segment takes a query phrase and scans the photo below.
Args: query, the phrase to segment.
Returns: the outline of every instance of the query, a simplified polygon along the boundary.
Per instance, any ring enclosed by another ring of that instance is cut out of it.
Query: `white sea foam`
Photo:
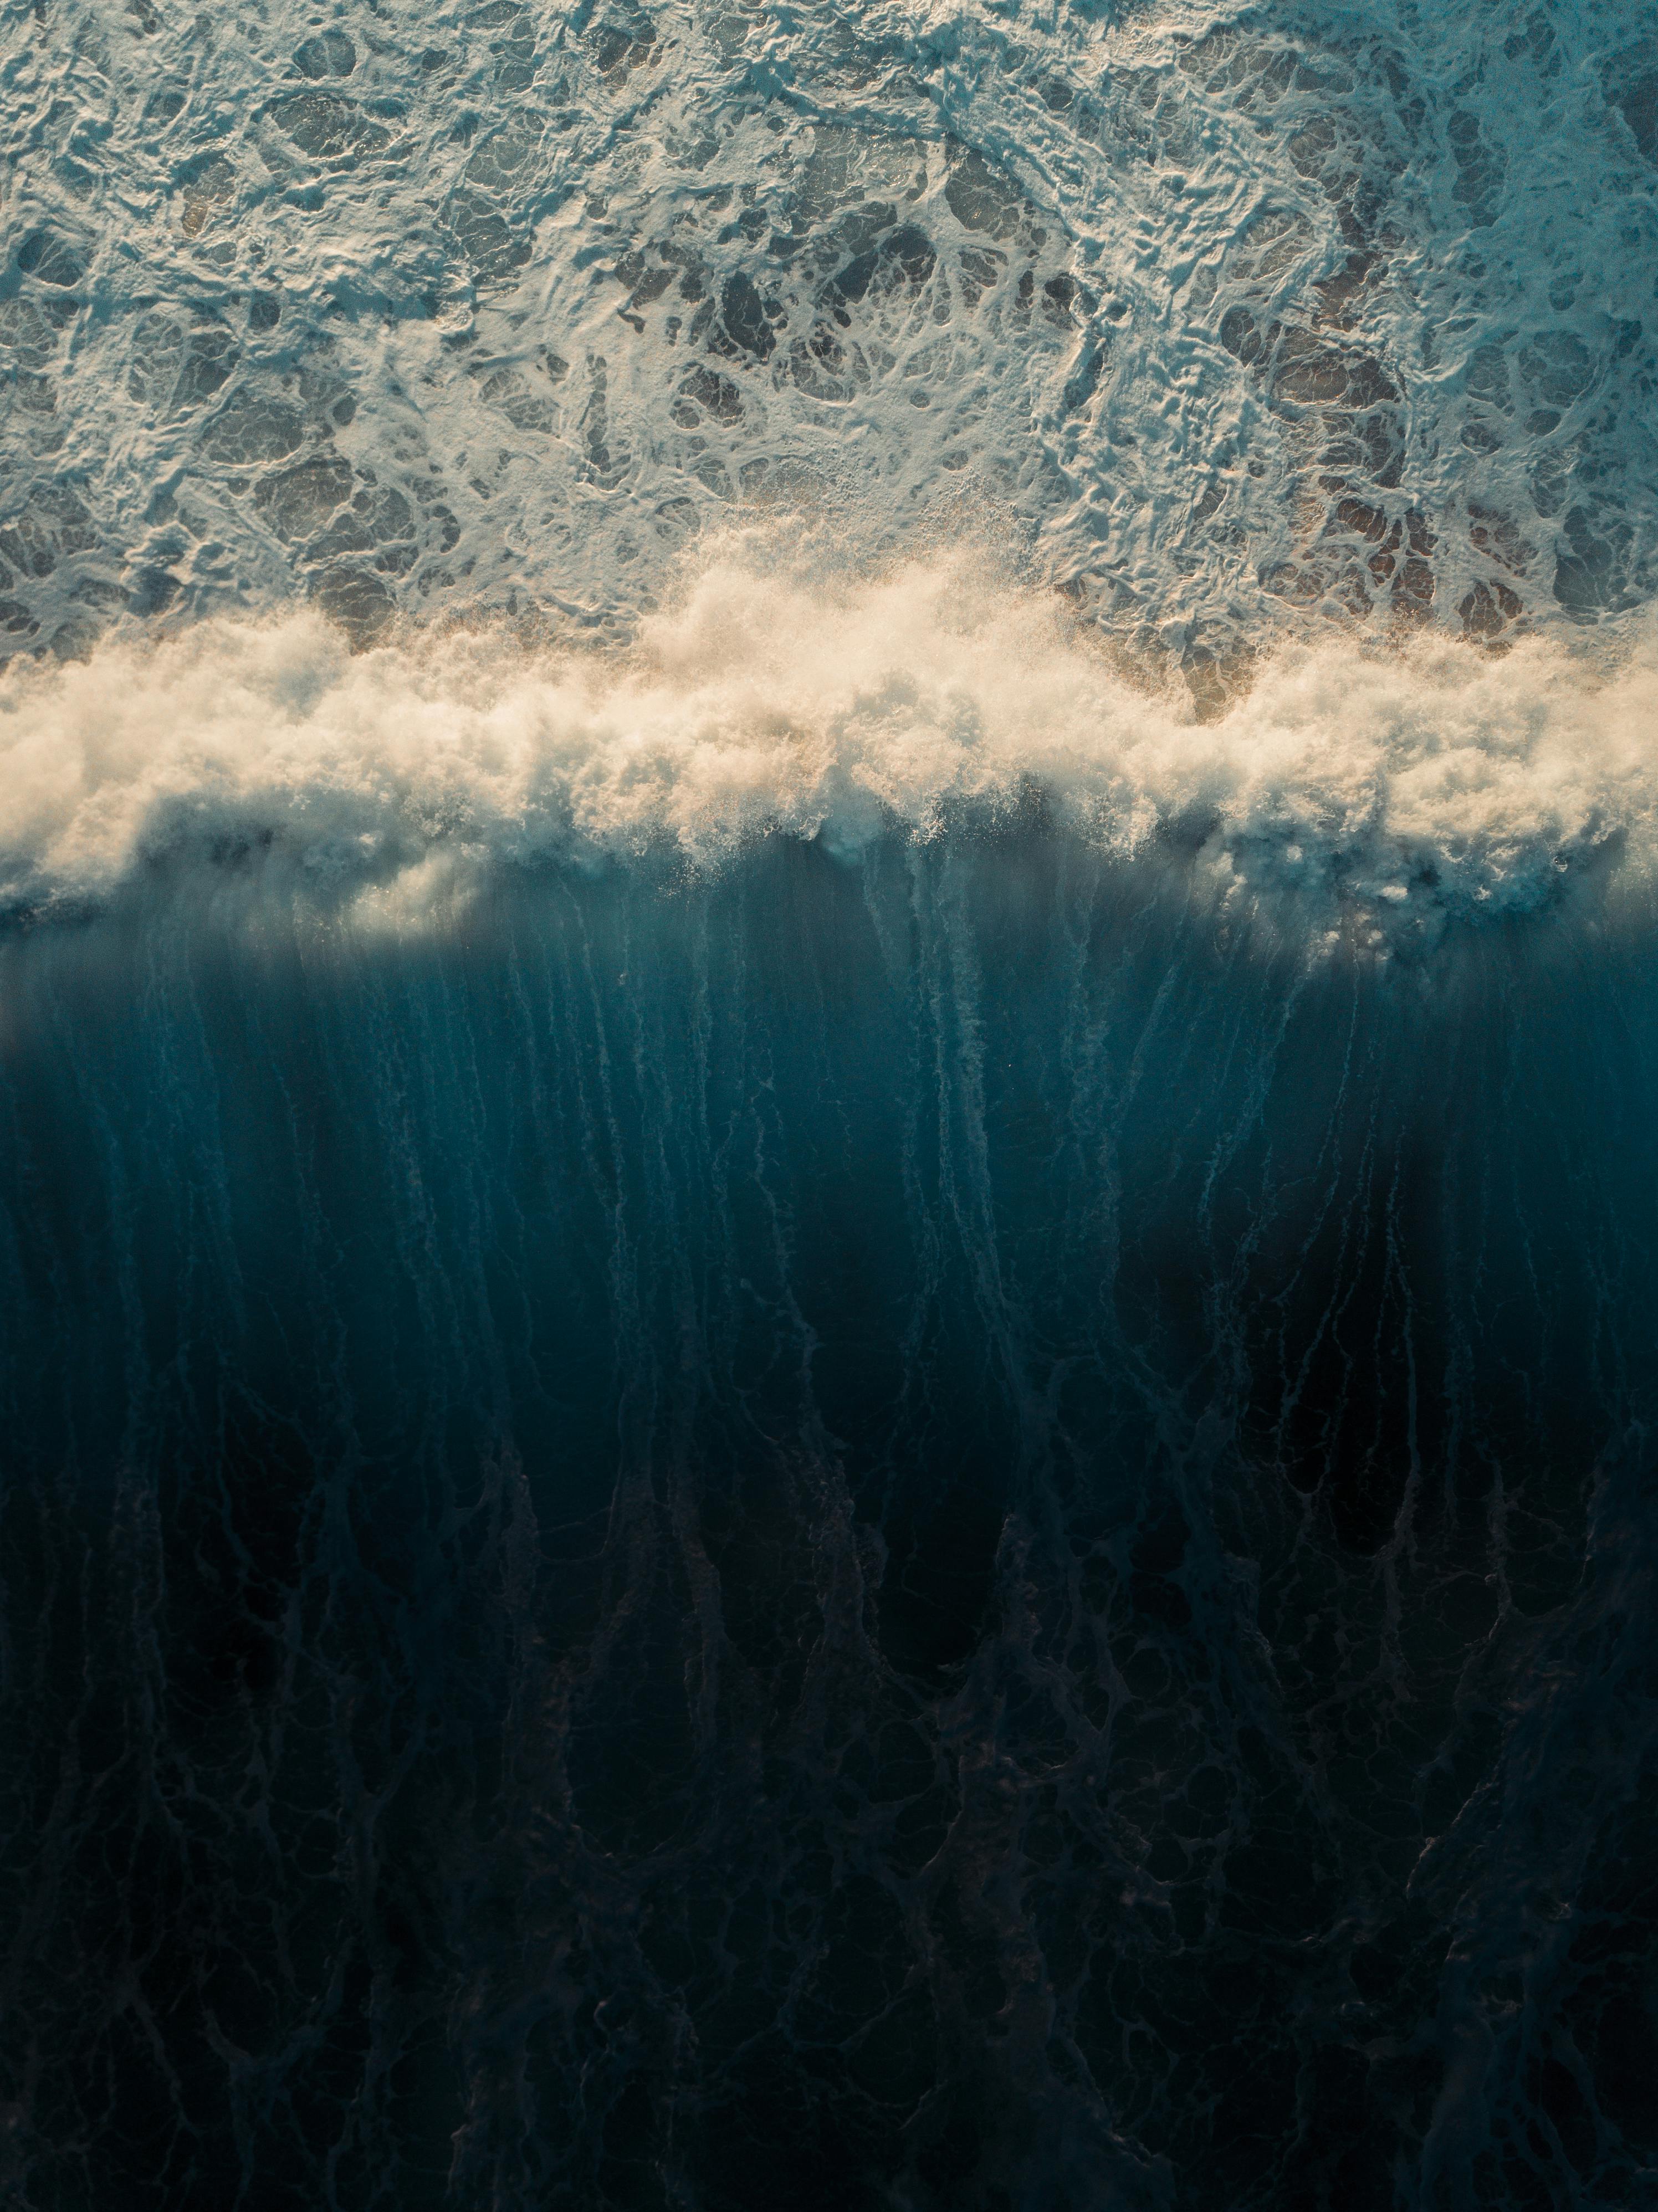
[[[1313,0],[1266,11],[1210,0],[1078,8],[811,0],[783,10],[659,0],[577,11],[440,0],[406,9],[291,0],[228,14],[65,0],[15,25],[0,135],[9,255],[0,289],[0,649],[80,648],[115,610],[262,612],[306,592],[367,636],[400,611],[489,606],[574,624],[630,623],[688,537],[758,507],[810,505],[901,552],[952,501],[1008,518],[1043,576],[1074,586],[1104,625],[1173,649],[1291,627],[1318,603],[1386,628],[1398,611],[1479,630],[1625,611],[1658,582],[1658,343],[1650,276],[1658,246],[1658,151],[1643,88],[1658,62],[1650,0],[1570,0],[1530,11]]]
[[[532,653],[492,631],[410,638],[361,654],[309,612],[258,625],[207,622],[160,646],[109,641],[82,665],[14,665],[0,681],[0,896],[15,914],[101,903],[160,859],[246,866],[305,902],[403,926],[433,918],[493,870],[671,851],[695,868],[714,868],[763,833],[814,838],[844,856],[886,831],[928,839],[1042,796],[1050,814],[1122,860],[1166,850],[1235,902],[1289,896],[1318,929],[1353,919],[1388,938],[1452,916],[1524,913],[1550,903],[1570,881],[1646,870],[1658,846],[1658,651],[1646,629],[1599,668],[1536,639],[1499,658],[1431,637],[1393,653],[1357,653],[1349,641],[1285,649],[1221,721],[1195,725],[1178,686],[1162,695],[1124,674],[1059,599],[987,582],[968,556],[836,581],[769,565],[766,544],[736,541],[701,564],[626,653]]]

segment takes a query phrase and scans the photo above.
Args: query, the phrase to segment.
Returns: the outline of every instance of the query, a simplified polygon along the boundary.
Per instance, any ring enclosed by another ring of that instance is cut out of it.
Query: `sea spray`
[[[765,834],[814,839],[847,858],[888,831],[924,841],[971,822],[993,826],[1032,803],[1110,857],[1181,853],[1218,898],[1248,908],[1266,902],[1313,934],[1344,921],[1378,945],[1467,920],[1536,911],[1584,872],[1648,881],[1657,798],[1658,661],[1646,621],[1590,656],[1538,638],[1499,656],[1430,636],[1357,653],[1344,638],[1286,646],[1223,717],[1201,725],[1155,669],[1125,672],[1060,602],[984,581],[969,558],[909,564],[865,577],[779,568],[764,536],[711,551],[626,651],[528,652],[485,629],[408,637],[361,656],[315,616],[200,625],[166,645],[112,641],[82,665],[15,667],[0,685],[0,865],[14,914],[111,900],[164,862],[183,872],[234,858],[300,903],[418,924],[435,888],[545,864],[672,854],[694,871],[717,866]]]

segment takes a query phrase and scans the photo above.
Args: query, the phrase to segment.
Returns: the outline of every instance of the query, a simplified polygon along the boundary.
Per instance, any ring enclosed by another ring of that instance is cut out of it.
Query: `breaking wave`
[[[0,2198],[43,2212],[1525,2212],[1651,2203],[1658,2185],[1658,56],[1650,0],[1474,10],[1402,0],[749,6],[746,0],[274,0],[210,16],[162,0],[38,0],[0,24]]]
[[[892,830],[914,839],[1010,819],[1032,805],[1116,860],[1175,853],[1218,902],[1244,913],[1292,902],[1307,928],[1395,948],[1436,936],[1448,919],[1523,915],[1582,882],[1647,886],[1658,831],[1658,654],[1649,626],[1595,658],[1535,638],[1497,658],[1434,636],[1363,653],[1337,638],[1284,647],[1219,720],[1195,723],[1188,700],[1120,659],[1053,598],[984,581],[982,561],[938,558],[861,579],[766,566],[763,542],[728,544],[689,574],[670,609],[646,618],[630,651],[534,652],[488,629],[406,639],[361,654],[316,615],[203,624],[161,645],[109,641],[83,664],[15,666],[0,690],[0,896],[15,916],[98,906],[165,862],[234,861],[313,908],[402,926],[431,925],[492,872],[656,854],[708,869],[767,833],[812,840],[847,858]]]
[[[537,651],[484,628],[361,650],[304,612],[8,671],[0,709],[0,1274],[11,1975],[43,2072],[14,2071],[13,2176],[26,2204],[278,2202],[485,2206],[957,2207],[1529,2204],[1586,2175],[1606,2202],[1651,2172],[1650,1778],[1658,1729],[1651,1438],[1658,1433],[1654,652],[1641,628],[1596,658],[1551,643],[1289,646],[1216,720],[1042,595],[964,555],[861,574],[793,567],[754,541],[715,550],[623,650]]]

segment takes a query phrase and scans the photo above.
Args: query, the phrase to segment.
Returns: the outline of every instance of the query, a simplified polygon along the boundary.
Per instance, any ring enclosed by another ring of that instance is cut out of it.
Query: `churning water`
[[[174,0],[11,0],[0,12],[0,2189],[25,2212],[1430,2212],[1649,2203],[1658,2159],[1658,20],[1649,0],[1041,6],[272,0],[191,18]]]

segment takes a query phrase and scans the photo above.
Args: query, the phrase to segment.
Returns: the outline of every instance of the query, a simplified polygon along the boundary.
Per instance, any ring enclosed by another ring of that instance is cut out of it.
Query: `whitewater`
[[[1379,950],[1433,940],[1448,918],[1496,920],[1546,908],[1582,879],[1615,877],[1626,906],[1649,890],[1658,817],[1658,657],[1645,628],[1593,659],[1536,639],[1497,659],[1435,638],[1369,653],[1319,641],[1284,648],[1227,713],[1199,726],[1184,689],[1112,660],[1065,603],[985,583],[982,561],[940,557],[860,581],[783,567],[761,534],[706,556],[671,609],[646,617],[628,653],[531,651],[486,628],[359,652],[315,615],[200,624],[167,647],[110,644],[78,668],[15,667],[0,690],[0,897],[15,921],[89,910],[132,890],[145,870],[257,855],[261,887],[319,911],[416,927],[452,916],[468,884],[498,870],[671,855],[694,872],[720,866],[767,835],[811,840],[848,860],[884,834],[924,840],[1005,821],[1035,799],[1086,842],[1122,860],[1178,851],[1223,905],[1293,910],[1315,943],[1337,933]]]
[[[9,0],[0,29],[0,2194],[24,2212],[1512,2212],[1648,2203],[1658,2182],[1658,24],[1648,0],[1471,12],[1432,0],[979,0],[843,9],[826,0],[266,0],[209,15],[161,0]]]

